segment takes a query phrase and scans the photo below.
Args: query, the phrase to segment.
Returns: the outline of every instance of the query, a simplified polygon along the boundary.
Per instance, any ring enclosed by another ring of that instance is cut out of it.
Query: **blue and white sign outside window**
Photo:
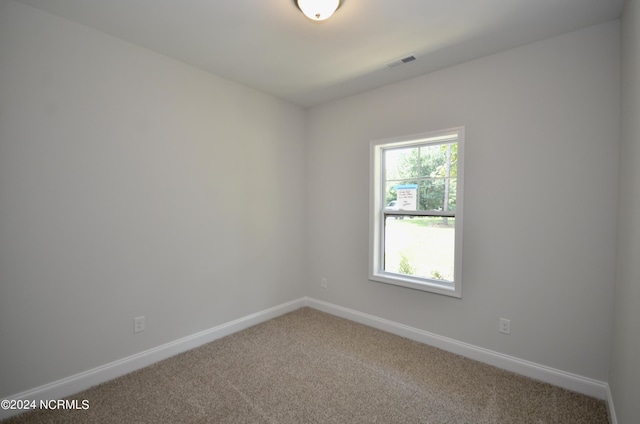
[[[413,211],[417,210],[417,194],[418,184],[406,184],[404,185],[398,185],[393,187],[396,189],[397,195],[397,201],[396,205],[398,210]]]

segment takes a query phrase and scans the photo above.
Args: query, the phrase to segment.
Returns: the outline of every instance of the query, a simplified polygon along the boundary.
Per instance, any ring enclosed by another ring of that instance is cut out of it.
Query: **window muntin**
[[[371,195],[370,280],[384,282],[459,297],[461,293],[460,274],[461,268],[463,141],[463,128],[371,142]]]

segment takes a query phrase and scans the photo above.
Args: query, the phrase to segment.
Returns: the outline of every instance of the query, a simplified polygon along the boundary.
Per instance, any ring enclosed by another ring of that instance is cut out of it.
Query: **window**
[[[369,280],[377,281],[461,298],[462,207],[463,203],[463,163],[464,127],[371,142],[370,259]]]

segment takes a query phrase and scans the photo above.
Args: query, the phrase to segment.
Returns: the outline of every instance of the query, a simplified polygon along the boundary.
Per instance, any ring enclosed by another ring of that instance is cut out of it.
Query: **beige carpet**
[[[89,401],[91,407],[84,411],[37,411],[9,419],[9,423],[340,423],[608,423],[605,402],[529,379],[406,339],[308,308],[298,310],[82,392],[70,398]]]

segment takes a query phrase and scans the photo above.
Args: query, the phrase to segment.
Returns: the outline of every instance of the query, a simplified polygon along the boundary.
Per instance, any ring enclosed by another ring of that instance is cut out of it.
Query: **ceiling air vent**
[[[388,68],[393,68],[397,66],[415,61],[417,59],[415,55],[416,54],[411,54],[411,55],[398,59],[391,61],[386,64]]]

